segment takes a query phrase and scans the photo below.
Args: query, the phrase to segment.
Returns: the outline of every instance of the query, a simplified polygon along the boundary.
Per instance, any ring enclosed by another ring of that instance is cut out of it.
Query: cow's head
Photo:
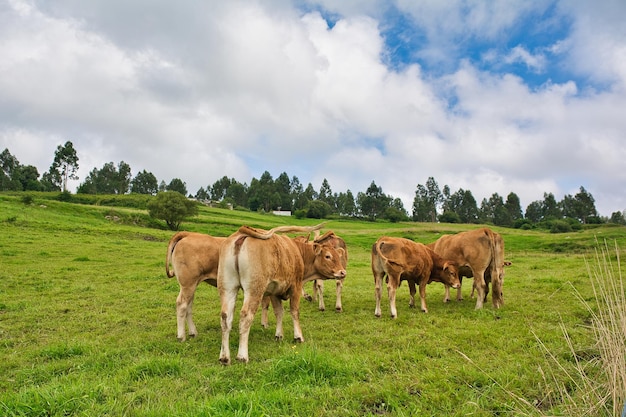
[[[346,275],[343,259],[345,256],[345,251],[341,248],[334,248],[332,245],[313,243],[315,257],[314,264],[314,269],[319,276],[324,279],[343,279]]]
[[[459,269],[456,263],[449,261],[445,261],[442,269],[440,278],[443,283],[455,289],[460,288],[461,284],[459,277]]]

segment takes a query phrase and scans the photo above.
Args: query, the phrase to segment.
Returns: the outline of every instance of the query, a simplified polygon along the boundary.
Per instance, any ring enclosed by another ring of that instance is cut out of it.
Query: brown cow
[[[503,296],[502,289],[504,273],[504,243],[502,237],[488,228],[482,228],[450,235],[443,235],[436,241],[427,245],[442,257],[455,261],[459,266],[459,276],[474,277],[474,283],[477,293],[476,309],[482,308],[489,291],[489,282],[493,283],[492,303],[496,309],[503,305]],[[462,299],[460,285],[457,294],[457,299]],[[445,302],[449,300],[449,290],[447,290]]]
[[[178,232],[170,240],[168,245],[165,268],[167,276],[171,278],[176,275],[180,288],[179,294],[176,300],[177,324],[177,339],[185,341],[185,321],[188,328],[189,336],[194,338],[197,334],[197,330],[192,317],[192,308],[196,289],[200,282],[204,281],[217,288],[217,277],[220,246],[227,239],[223,237],[215,237],[205,234],[190,232]],[[173,268],[170,270],[170,263]]]
[[[348,256],[347,248],[344,240],[331,231],[327,231],[324,235],[315,237],[313,242],[309,242],[309,236],[299,236],[294,239],[306,243],[315,243],[331,245],[335,248],[342,248],[344,251],[344,256],[341,258],[344,269],[346,269]],[[314,298],[318,300],[318,307],[320,311],[325,311],[325,307],[323,297],[323,287],[325,279],[313,279],[313,286],[314,293],[312,297],[304,291],[304,286],[303,284],[302,296],[309,301],[312,301]],[[261,323],[264,328],[269,328],[269,320],[268,320],[270,300],[269,296],[265,296],[262,302],[262,310]],[[335,310],[342,313],[341,293],[344,279],[336,279],[336,306]],[[319,233],[316,231],[316,235]]]
[[[336,248],[342,248],[346,255],[342,258],[344,270],[347,266],[348,258],[347,248],[344,240],[340,237],[336,235],[332,231],[328,231],[324,235],[315,237],[314,242],[322,244],[329,244]],[[315,279],[313,282],[313,297],[305,295],[305,298],[318,299],[318,307],[320,311],[325,311],[325,306],[323,297],[324,287],[324,279]],[[335,312],[343,312],[341,295],[343,286],[343,279],[336,280],[336,299]]]
[[[316,243],[310,244],[274,232],[280,231],[291,233],[309,233],[323,226],[319,225],[314,227],[285,226],[267,231],[263,231],[243,226],[235,233],[226,239],[220,252],[220,267],[218,271],[218,287],[221,303],[221,316],[222,338],[220,361],[224,364],[230,364],[229,336],[232,326],[236,299],[240,287],[244,293],[243,305],[240,313],[238,361],[248,362],[248,340],[251,324],[264,295],[269,295],[276,315],[277,324],[275,336],[278,340],[283,338],[282,322],[283,310],[281,299],[289,299],[294,329],[294,341],[304,341],[299,321],[299,305],[303,283],[314,278],[333,279],[345,278],[346,272],[342,265],[343,250]]]
[[[433,281],[440,282],[456,288],[460,285],[457,266],[454,262],[445,260],[425,245],[403,238],[396,238],[383,236],[376,241],[372,248],[371,263],[375,284],[376,307],[375,312],[376,317],[381,317],[381,306],[382,280],[385,274],[387,275],[387,286],[392,319],[398,317],[395,303],[396,291],[403,279],[409,281],[412,301],[415,293],[415,283],[419,284],[422,311],[427,312],[425,297],[425,291],[426,285]]]

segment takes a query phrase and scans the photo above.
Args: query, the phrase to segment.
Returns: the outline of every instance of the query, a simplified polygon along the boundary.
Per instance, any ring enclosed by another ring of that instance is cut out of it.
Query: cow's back
[[[470,276],[466,274],[471,272],[467,268],[474,270],[478,269],[484,271],[489,267],[492,259],[492,241],[489,229],[482,228],[480,229],[459,233],[454,235],[443,235],[436,241],[428,245],[426,245],[443,258],[456,262],[462,270],[467,272],[463,275]]]
[[[422,244],[404,238],[382,237],[378,239],[373,248],[372,254],[373,258],[378,257],[385,269],[392,268],[402,269],[403,278],[420,276],[426,271],[431,271],[433,264],[433,260],[427,248]]]
[[[301,281],[304,271],[303,261],[296,243],[289,237],[276,234],[268,239],[260,239],[237,232],[228,238],[222,248],[220,256],[220,270],[218,274],[218,279],[223,280],[223,284],[245,288],[254,285],[266,286],[275,281],[275,290],[280,291],[282,286],[290,286],[298,277]]]
[[[179,280],[192,279],[204,280],[213,286],[217,286],[217,277],[220,247],[226,238],[222,237],[216,237],[204,234],[191,232],[184,232],[183,237],[177,241],[171,252],[171,261],[174,273]]]

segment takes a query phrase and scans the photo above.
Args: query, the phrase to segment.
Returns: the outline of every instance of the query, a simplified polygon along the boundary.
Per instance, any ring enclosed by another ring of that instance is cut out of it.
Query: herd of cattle
[[[320,310],[324,310],[323,293],[323,280],[336,279],[336,311],[342,311],[341,293],[346,272],[348,254],[345,241],[331,231],[320,236],[322,224],[310,227],[280,226],[267,231],[244,226],[227,238],[192,232],[178,232],[169,241],[166,258],[166,273],[168,277],[176,276],[181,287],[176,302],[178,340],[185,341],[185,324],[190,337],[197,336],[197,329],[193,321],[192,308],[196,287],[203,281],[218,288],[221,305],[221,321],[222,337],[220,363],[230,364],[229,337],[233,322],[235,305],[239,289],[244,291],[243,305],[240,313],[238,361],[248,362],[248,336],[256,311],[262,306],[262,326],[268,328],[268,310],[271,302],[276,318],[276,339],[282,339],[283,300],[289,300],[295,341],[304,341],[299,321],[299,306],[301,297],[306,295],[303,287],[306,282],[313,281],[314,295],[318,298]],[[450,301],[449,287],[457,289],[457,300],[462,300],[461,287],[463,277],[474,277],[472,293],[477,292],[476,309],[482,308],[492,285],[492,299],[495,309],[503,305],[502,289],[505,265],[511,264],[504,261],[504,242],[500,235],[486,228],[442,236],[436,241],[427,245],[407,239],[383,236],[374,243],[371,254],[371,265],[375,283],[376,317],[381,317],[382,280],[386,278],[391,317],[397,318],[395,302],[397,288],[403,280],[407,281],[410,291],[410,305],[414,307],[414,296],[419,285],[421,310],[426,313],[425,288],[431,282],[442,282],[446,288],[444,302]],[[305,234],[297,237],[290,237],[284,234]]]

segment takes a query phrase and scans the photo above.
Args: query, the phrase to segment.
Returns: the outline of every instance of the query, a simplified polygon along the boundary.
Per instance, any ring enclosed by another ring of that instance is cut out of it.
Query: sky
[[[107,162],[130,164],[132,177],[144,170],[153,173],[160,182],[180,178],[192,194],[225,176],[247,184],[267,171],[276,179],[283,171],[318,190],[326,178],[333,192],[365,192],[373,180],[388,195],[401,199],[410,215],[417,186],[432,177],[443,188],[470,190],[478,203],[497,192],[504,200],[511,191],[518,195],[523,209],[551,192],[557,200],[578,193],[581,186],[593,196],[600,215],[626,210],[626,4],[623,0],[446,0],[286,0],[246,1],[130,0],[0,0],[0,150],[7,149],[24,165],[35,165],[41,174],[49,170],[57,147],[71,140],[79,158],[78,180],[69,185],[75,189],[94,168],[101,169]]]

